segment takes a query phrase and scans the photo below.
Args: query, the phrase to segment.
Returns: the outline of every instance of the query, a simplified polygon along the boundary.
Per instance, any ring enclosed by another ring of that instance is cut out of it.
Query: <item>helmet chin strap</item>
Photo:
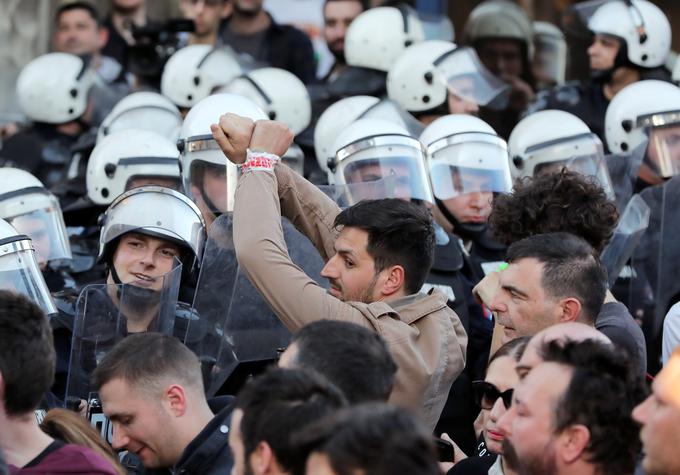
[[[201,197],[204,202],[210,211],[211,212],[215,215],[216,219],[224,213],[218,209],[207,195],[204,190],[201,186],[200,189]]]
[[[482,236],[486,229],[487,225],[486,223],[462,223],[458,221],[448,209],[442,201],[435,197],[436,204],[439,210],[453,227],[453,232],[464,239],[475,241],[479,239]]]

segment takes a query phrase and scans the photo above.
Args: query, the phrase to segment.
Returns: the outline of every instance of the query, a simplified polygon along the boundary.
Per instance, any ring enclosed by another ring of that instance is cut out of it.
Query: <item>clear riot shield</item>
[[[287,346],[291,335],[251,283],[243,269],[239,268],[233,244],[233,222],[231,214],[223,214],[210,227],[194,301],[192,316],[183,335],[176,333],[199,357],[203,367],[207,393],[211,396],[218,394],[235,394],[250,374],[258,372],[277,359],[279,350]],[[324,262],[310,241],[284,219],[282,226],[288,252],[293,262],[310,277],[320,283],[326,281],[319,276]]]
[[[609,154],[605,156],[605,161],[610,177],[617,204],[620,210],[624,210],[632,196],[637,178],[646,153],[648,143],[646,141],[628,153],[622,154]]]
[[[177,304],[182,271],[182,264],[177,260],[170,272],[152,281],[138,282],[126,284],[95,284],[87,286],[82,290],[77,301],[72,343],[66,391],[66,403],[68,407],[77,407],[81,400],[87,401],[91,414],[91,422],[102,431],[102,436],[110,440],[110,427],[102,415],[97,416],[97,407],[101,408],[98,396],[90,384],[91,375],[104,356],[120,341],[130,334],[149,331],[173,334],[174,320]]]
[[[607,270],[609,287],[611,288],[620,275],[625,265],[631,257],[643,234],[649,225],[650,209],[646,202],[639,195],[635,195],[629,202],[621,216],[617,227],[611,240],[601,254],[601,261]]]
[[[649,346],[655,347],[663,326],[663,319],[672,305],[680,300],[680,281],[677,277],[677,268],[680,261],[680,241],[677,234],[680,227],[680,177],[676,177],[663,184],[647,188],[640,193],[651,209],[649,226],[633,255],[633,263],[635,275],[631,282],[631,313],[635,312],[643,318],[643,330]],[[654,353],[649,361],[656,361]]]

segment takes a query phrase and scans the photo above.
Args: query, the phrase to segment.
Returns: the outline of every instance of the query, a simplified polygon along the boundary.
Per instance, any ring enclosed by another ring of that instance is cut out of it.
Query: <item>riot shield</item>
[[[152,281],[138,282],[126,284],[95,284],[84,287],[77,300],[71,351],[66,390],[66,404],[70,407],[77,406],[80,400],[86,400],[95,414],[99,399],[90,386],[90,378],[97,365],[102,359],[117,343],[130,334],[146,331],[151,331],[172,334],[182,271],[182,264],[176,259],[172,271]],[[91,422],[102,429],[103,437],[110,436],[110,429],[103,419]]]
[[[630,152],[625,154],[609,154],[605,156],[605,162],[608,169],[617,204],[620,210],[624,210],[632,196],[639,171],[646,153],[648,142],[643,143]]]
[[[199,357],[203,367],[205,384],[208,395],[235,393],[250,374],[257,372],[276,360],[279,350],[287,345],[290,339],[290,333],[272,311],[237,263],[233,242],[233,222],[231,214],[223,214],[210,227],[201,270],[194,300],[192,316],[183,335],[177,334]],[[320,272],[324,264],[318,252],[307,238],[299,233],[285,218],[282,227],[288,252],[292,261],[314,280],[322,283]]]
[[[610,289],[618,278],[625,265],[631,257],[643,234],[649,225],[650,209],[644,200],[638,195],[634,195],[626,207],[620,219],[617,227],[611,240],[601,254],[601,261],[607,270],[608,276],[608,282]]]
[[[650,208],[649,224],[633,254],[631,261],[631,274],[623,296],[615,294],[617,298],[627,304],[632,315],[640,320],[647,344],[648,372],[653,375],[659,368],[661,347],[663,320],[669,308],[680,299],[680,282],[677,278],[677,264],[680,258],[680,241],[677,237],[677,229],[680,229],[680,177],[676,177],[660,185],[651,186],[643,190],[640,194]]]

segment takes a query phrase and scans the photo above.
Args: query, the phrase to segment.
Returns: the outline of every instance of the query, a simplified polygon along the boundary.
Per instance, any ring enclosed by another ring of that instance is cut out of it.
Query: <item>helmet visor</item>
[[[657,173],[662,177],[667,178],[680,174],[680,111],[673,111],[646,116],[638,119],[638,127],[643,127],[649,138],[649,143],[647,151],[647,162],[652,168]]]
[[[425,166],[425,158],[422,148],[417,140],[403,136],[381,136],[372,138],[358,144],[353,144],[338,151],[339,162],[336,177],[337,183],[352,185],[368,183],[384,179],[391,185],[373,188],[361,187],[356,189],[370,189],[373,196],[359,196],[353,197],[355,202],[361,199],[396,198],[434,203]]]
[[[511,191],[512,184],[508,160],[507,147],[503,140],[488,134],[470,133],[453,136],[434,143],[430,147],[429,169],[433,192],[434,196],[441,200],[445,200],[469,193],[501,193]]]
[[[614,191],[606,164],[602,144],[598,137],[591,133],[586,133],[528,148],[526,153],[528,162],[533,164],[533,176],[549,173],[559,172],[562,168],[596,178],[608,197],[614,199]]]
[[[8,243],[0,246],[1,255],[0,260],[0,289],[14,291],[25,296],[40,307],[47,314],[53,314],[57,311],[36,260],[30,241],[24,240]]]
[[[425,127],[418,120],[399,104],[389,99],[384,99],[369,108],[357,118],[360,119],[368,118],[385,120],[399,125],[406,129],[412,137],[419,137],[422,133]]]
[[[439,77],[444,81],[450,93],[457,97],[474,103],[481,106],[498,109],[504,108],[507,104],[509,89],[509,85],[492,74],[480,61],[474,49],[467,47],[462,47],[446,53],[437,59],[434,63],[439,73]]]
[[[41,266],[49,262],[56,265],[64,264],[72,259],[72,255],[65,224],[58,201],[53,195],[45,193],[32,193],[17,196],[5,202],[3,206],[3,211],[6,215],[5,219],[21,233],[31,237],[37,260]]]
[[[535,75],[539,77],[541,80],[548,81],[553,84],[562,84],[565,80],[566,69],[567,49],[566,42],[561,38],[555,36],[536,34],[534,37],[535,52],[533,58],[533,64]]]

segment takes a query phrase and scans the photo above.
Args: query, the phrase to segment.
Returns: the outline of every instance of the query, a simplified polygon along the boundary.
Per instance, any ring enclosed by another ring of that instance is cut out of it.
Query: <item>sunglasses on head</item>
[[[508,409],[511,407],[513,393],[513,389],[509,389],[501,393],[496,386],[485,381],[474,381],[472,384],[475,402],[481,409],[491,410],[498,398],[502,399],[505,408]]]

